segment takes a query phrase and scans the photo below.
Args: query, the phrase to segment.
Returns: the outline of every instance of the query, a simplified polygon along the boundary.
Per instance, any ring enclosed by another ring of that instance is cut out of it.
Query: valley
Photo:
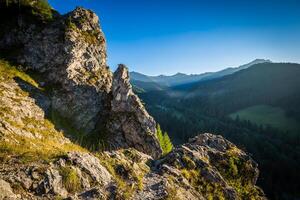
[[[234,120],[249,120],[249,121],[258,125],[265,126],[270,126],[281,130],[282,131],[296,132],[300,133],[300,127],[299,122],[292,118],[287,117],[285,111],[282,109],[278,107],[274,107],[266,105],[256,105],[258,106],[254,106],[243,109],[229,115],[230,118]]]
[[[296,170],[300,168],[300,146],[300,78],[300,65],[291,63],[274,63],[270,61],[251,65],[243,65],[248,67],[228,75],[212,79],[186,83],[158,90],[148,88],[142,92],[136,91],[145,104],[146,107],[168,133],[175,144],[185,143],[189,138],[197,133],[212,132],[220,134],[239,145],[239,147],[249,151],[258,162],[261,169],[261,176],[259,183],[271,199],[290,199],[294,196],[299,196],[299,185],[298,181],[300,177]],[[143,83],[138,82],[132,81],[136,88],[143,88]]]

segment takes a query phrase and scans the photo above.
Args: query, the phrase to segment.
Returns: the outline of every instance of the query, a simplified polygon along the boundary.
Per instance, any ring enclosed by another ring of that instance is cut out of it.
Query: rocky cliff
[[[258,174],[257,164],[245,153],[221,137],[208,134],[201,135],[193,139],[187,144],[178,147],[162,158],[162,151],[156,136],[156,122],[147,112],[140,100],[133,92],[129,80],[128,69],[121,64],[113,74],[106,63],[106,45],[104,35],[99,25],[99,19],[92,11],[80,8],[61,16],[43,1],[29,0],[19,2],[11,0],[9,1],[0,1],[1,20],[0,27],[0,136],[0,199],[264,199],[264,193],[255,185]]]
[[[20,15],[14,24],[10,24],[10,29],[4,33],[0,41],[0,50],[8,52],[19,46],[18,54],[14,55],[10,60],[21,65],[23,70],[33,72],[36,82],[47,90],[42,101],[43,109],[49,117],[54,121],[56,126],[64,131],[71,137],[82,138],[91,135],[100,143],[110,148],[133,147],[158,158],[160,149],[155,137],[155,121],[150,117],[137,97],[132,92],[127,70],[125,66],[120,66],[114,77],[106,64],[106,45],[104,35],[99,25],[99,18],[92,12],[79,7],[75,10],[63,16],[57,14],[55,19],[42,25],[33,20],[28,21],[27,16]],[[139,138],[145,138],[146,142],[141,142]],[[118,137],[110,137],[114,134]]]

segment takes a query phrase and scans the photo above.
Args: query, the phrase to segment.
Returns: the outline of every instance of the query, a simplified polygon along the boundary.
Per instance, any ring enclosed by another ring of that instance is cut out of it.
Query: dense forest
[[[300,175],[298,172],[300,168],[300,131],[294,131],[286,130],[274,127],[268,124],[262,124],[242,118],[238,115],[234,118],[230,117],[230,114],[251,106],[260,105],[267,105],[283,110],[287,119],[293,119],[300,123],[300,65],[296,64],[270,63],[253,65],[254,66],[236,73],[218,79],[178,86],[165,90],[145,92],[139,92],[139,96],[143,99],[149,111],[157,120],[161,125],[163,130],[167,130],[174,144],[180,144],[187,141],[191,137],[197,134],[205,132],[209,132],[222,135],[252,154],[253,158],[258,161],[259,167],[261,174],[259,179],[259,183],[267,194],[270,199],[296,199],[300,197],[299,189],[300,187]],[[300,130],[297,126],[295,130]]]

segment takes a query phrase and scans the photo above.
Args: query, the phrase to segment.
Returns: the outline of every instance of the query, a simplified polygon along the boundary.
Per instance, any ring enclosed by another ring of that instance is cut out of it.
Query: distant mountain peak
[[[231,68],[234,70],[239,70],[248,68],[256,64],[267,63],[271,63],[271,60],[267,59],[256,59],[246,64],[240,66],[236,68]]]
[[[271,60],[267,59],[260,59],[258,58],[249,63],[256,62],[273,62]]]
[[[174,75],[187,75],[187,74],[179,72],[178,72]]]
[[[256,58],[256,59],[248,63],[248,64],[252,64],[267,63],[271,63],[272,61],[268,59],[258,58]]]
[[[175,77],[179,77],[186,76],[190,76],[184,73],[178,72],[177,73],[172,76]]]

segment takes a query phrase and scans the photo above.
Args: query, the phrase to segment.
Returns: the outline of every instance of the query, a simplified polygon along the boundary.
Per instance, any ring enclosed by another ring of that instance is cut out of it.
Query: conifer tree
[[[173,146],[173,145],[166,131],[164,134],[161,129],[159,123],[157,126],[157,130],[156,134],[161,148],[163,152],[163,156],[164,155],[168,153],[172,150]]]
[[[168,135],[166,131],[163,136],[163,140],[164,148],[165,153],[168,153],[173,149],[173,145],[171,141],[169,136]]]

